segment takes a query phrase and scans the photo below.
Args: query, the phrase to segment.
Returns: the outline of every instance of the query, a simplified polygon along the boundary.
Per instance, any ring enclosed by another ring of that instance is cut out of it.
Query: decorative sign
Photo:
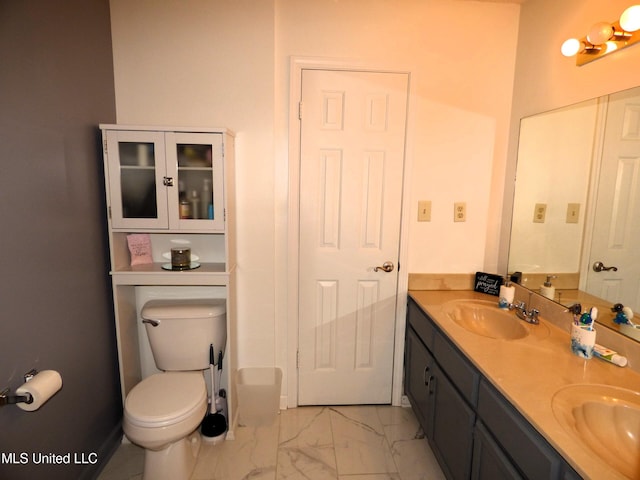
[[[131,259],[130,265],[152,264],[153,262],[150,234],[146,233],[140,234],[127,234],[127,241]]]
[[[476,272],[475,276],[474,289],[475,291],[492,295],[499,297],[500,287],[503,283],[503,276],[497,275],[481,272]]]

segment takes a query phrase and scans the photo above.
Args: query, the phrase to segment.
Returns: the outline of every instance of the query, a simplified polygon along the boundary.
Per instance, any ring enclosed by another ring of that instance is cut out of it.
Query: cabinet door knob
[[[164,186],[174,186],[174,182],[172,177],[165,177],[167,176],[163,177],[163,182]]]

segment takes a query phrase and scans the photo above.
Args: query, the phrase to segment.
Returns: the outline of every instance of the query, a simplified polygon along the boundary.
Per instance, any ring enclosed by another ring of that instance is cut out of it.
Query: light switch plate
[[[578,203],[569,203],[567,207],[566,222],[567,223],[578,223],[579,221],[580,204]]]
[[[538,203],[536,204],[535,204],[533,220],[534,223],[544,223],[545,221],[546,214],[547,204],[543,203]]]
[[[431,201],[418,201],[418,222],[431,222]]]

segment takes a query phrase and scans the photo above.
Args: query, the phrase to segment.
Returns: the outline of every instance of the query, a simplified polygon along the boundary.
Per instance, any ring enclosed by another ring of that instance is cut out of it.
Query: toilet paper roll
[[[56,393],[62,388],[62,379],[60,373],[54,370],[45,370],[38,373],[29,381],[25,383],[16,390],[16,395],[23,395],[30,394],[33,399],[32,403],[25,403],[23,402],[15,404],[20,408],[26,411],[34,411],[38,409]]]

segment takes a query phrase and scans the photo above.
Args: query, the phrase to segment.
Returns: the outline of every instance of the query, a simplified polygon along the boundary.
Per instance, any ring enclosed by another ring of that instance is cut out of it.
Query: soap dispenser
[[[498,304],[499,308],[503,309],[507,309],[513,304],[515,293],[515,288],[508,280],[504,284],[500,286],[499,295],[499,300]]]
[[[541,285],[540,290],[540,294],[549,299],[554,300],[555,294],[555,287],[551,284],[551,280],[558,277],[554,275],[547,275],[546,281]]]

